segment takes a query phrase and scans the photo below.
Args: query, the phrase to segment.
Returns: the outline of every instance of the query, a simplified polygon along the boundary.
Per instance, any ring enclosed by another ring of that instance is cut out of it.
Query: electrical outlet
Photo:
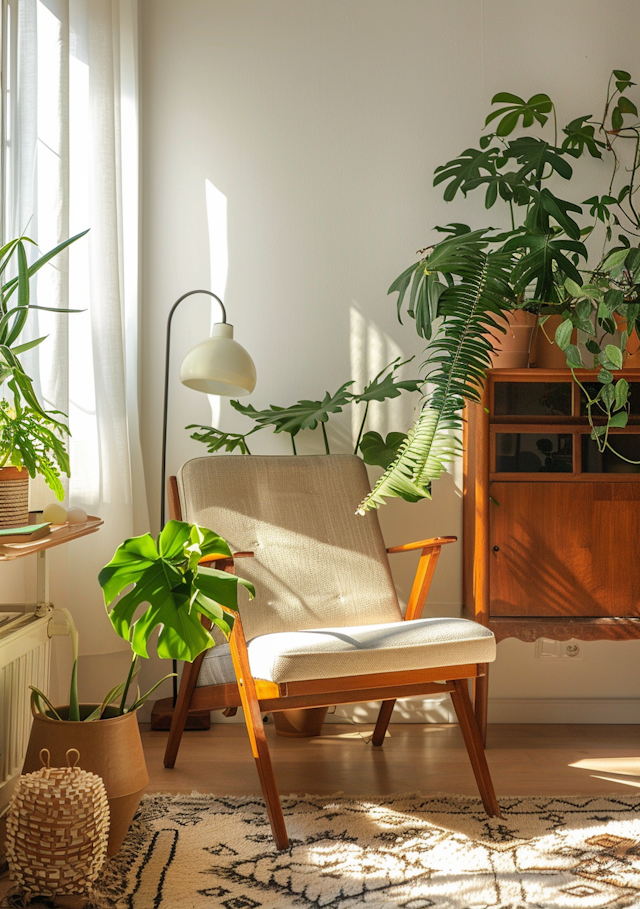
[[[561,641],[556,641],[544,638],[541,638],[536,641],[535,650],[535,655],[537,659],[547,660],[551,659],[556,660],[562,660],[581,661],[583,658],[583,652],[580,644],[577,640]]]

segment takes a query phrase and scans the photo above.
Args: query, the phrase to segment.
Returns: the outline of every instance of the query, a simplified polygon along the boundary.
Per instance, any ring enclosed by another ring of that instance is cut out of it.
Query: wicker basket
[[[29,523],[28,501],[29,485],[29,475],[26,468],[20,469],[13,467],[0,468],[0,528],[24,526]]]
[[[33,895],[53,897],[65,895],[86,895],[105,862],[109,825],[109,810],[105,788],[101,778],[76,766],[79,756],[77,749],[67,751],[68,767],[52,769],[49,765],[50,756],[47,748],[39,752],[43,766],[41,770],[22,776],[10,805],[7,818],[6,849],[11,878],[29,898]]]

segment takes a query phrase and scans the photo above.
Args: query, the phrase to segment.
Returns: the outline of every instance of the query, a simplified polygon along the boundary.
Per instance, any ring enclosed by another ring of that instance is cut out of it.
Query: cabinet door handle
[[[500,551],[500,547],[498,545],[494,545],[493,550],[496,553]]]

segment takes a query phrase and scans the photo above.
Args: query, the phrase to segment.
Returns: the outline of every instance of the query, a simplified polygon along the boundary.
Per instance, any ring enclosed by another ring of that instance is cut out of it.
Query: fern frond
[[[379,506],[389,497],[400,497],[413,502],[430,496],[431,484],[461,452],[462,413],[467,401],[479,401],[492,350],[490,335],[503,330],[505,313],[514,307],[515,299],[508,280],[513,264],[512,255],[484,250],[487,242],[481,231],[445,240],[436,246],[427,260],[418,263],[415,267],[454,280],[440,295],[438,309],[442,322],[434,340],[428,349],[429,356],[423,365],[425,381],[434,387],[419,416],[394,460],[357,509],[360,514]]]

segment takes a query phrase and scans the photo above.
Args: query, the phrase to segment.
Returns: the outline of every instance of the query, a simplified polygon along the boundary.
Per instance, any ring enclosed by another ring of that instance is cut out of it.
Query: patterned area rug
[[[263,803],[258,797],[228,798],[194,794],[147,796],[122,850],[105,868],[96,893],[95,905],[131,909],[329,909],[526,909],[599,909],[603,907],[640,907],[640,796],[500,798],[504,820],[487,819],[478,800],[450,796],[418,795],[353,800],[345,795],[289,797],[282,800],[292,847],[279,854],[273,844]]]

